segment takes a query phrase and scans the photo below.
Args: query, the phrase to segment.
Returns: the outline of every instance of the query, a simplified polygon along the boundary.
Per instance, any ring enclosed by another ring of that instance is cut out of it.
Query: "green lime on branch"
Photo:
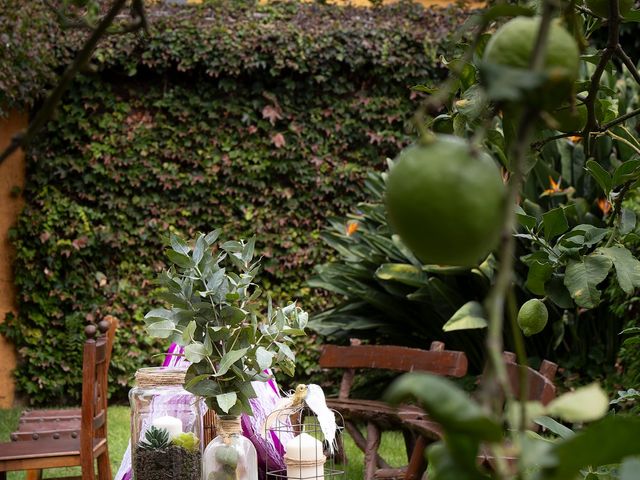
[[[572,91],[574,81],[578,78],[580,61],[580,50],[573,36],[555,20],[550,25],[543,67],[543,72],[546,78],[543,84],[536,88],[535,94],[527,96],[528,101],[538,104],[546,108],[553,108],[567,100]],[[505,24],[497,30],[488,43],[485,51],[483,60],[487,63],[522,70],[529,70],[541,22],[539,17],[516,17]]]
[[[406,245],[425,263],[466,266],[473,266],[486,257],[497,244],[504,218],[505,189],[498,167],[489,155],[475,148],[464,139],[448,135],[437,135],[430,143],[413,145],[401,152],[389,174],[387,183],[386,202],[389,221]]]
[[[548,310],[542,301],[538,299],[531,299],[523,304],[520,309],[517,316],[517,322],[525,336],[530,336],[541,332],[546,326],[548,319]]]

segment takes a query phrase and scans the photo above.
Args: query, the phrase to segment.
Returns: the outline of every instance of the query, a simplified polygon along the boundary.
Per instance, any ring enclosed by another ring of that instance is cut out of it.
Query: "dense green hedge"
[[[256,235],[267,268],[263,279],[275,295],[285,291],[311,310],[322,300],[303,286],[314,265],[327,259],[318,234],[329,216],[344,213],[361,198],[361,185],[366,171],[384,166],[385,156],[393,156],[407,140],[407,122],[416,104],[409,86],[437,76],[437,54],[443,38],[464,17],[460,11],[433,11],[409,4],[373,9],[345,8],[313,4],[283,3],[244,9],[216,7],[165,7],[151,11],[152,34],[111,37],[96,52],[97,74],[80,78],[66,97],[57,116],[29,151],[25,209],[13,236],[17,251],[15,269],[20,305],[19,318],[10,318],[1,330],[17,345],[21,360],[17,373],[18,388],[34,403],[71,402],[79,398],[81,326],[87,321],[112,313],[122,321],[113,358],[114,388],[121,399],[132,371],[141,364],[154,364],[148,354],[159,349],[144,340],[141,318],[149,307],[154,275],[163,268],[162,237],[173,228],[192,237],[194,231],[223,227],[228,237]],[[4,99],[13,103],[29,101],[28,94],[39,91],[53,64],[35,64],[34,86],[20,90],[5,83]],[[56,59],[67,58],[86,33],[68,33],[58,38]]]

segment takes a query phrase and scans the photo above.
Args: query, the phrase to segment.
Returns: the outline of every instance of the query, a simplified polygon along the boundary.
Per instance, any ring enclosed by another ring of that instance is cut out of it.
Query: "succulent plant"
[[[159,429],[155,426],[151,426],[145,433],[145,438],[139,442],[139,448],[145,450],[155,450],[167,448],[170,444],[168,431],[165,429]]]
[[[199,439],[194,433],[190,432],[184,432],[172,439],[171,443],[186,450],[191,452],[195,452],[199,447]]]

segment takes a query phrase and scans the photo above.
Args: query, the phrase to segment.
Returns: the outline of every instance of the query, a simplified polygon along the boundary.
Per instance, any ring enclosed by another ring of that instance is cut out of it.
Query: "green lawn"
[[[129,438],[129,408],[122,406],[111,406],[108,411],[109,445],[113,474],[115,475],[127,446]],[[407,463],[402,436],[399,432],[391,432],[383,435],[381,450],[382,456],[393,466],[400,466]],[[363,456],[350,437],[345,436],[345,449],[349,461],[346,478],[350,480],[361,480],[363,476]],[[21,409],[10,409],[8,410],[0,410],[0,441],[8,441],[10,432],[16,429]],[[79,472],[72,469],[53,469],[45,472],[45,478],[74,474],[79,476]],[[18,480],[24,478],[24,474],[15,472],[8,475],[8,480]]]

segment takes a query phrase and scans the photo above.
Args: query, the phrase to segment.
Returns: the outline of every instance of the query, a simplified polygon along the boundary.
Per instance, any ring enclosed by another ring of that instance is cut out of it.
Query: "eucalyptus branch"
[[[128,0],[115,0],[111,7],[95,28],[72,63],[66,69],[55,88],[51,91],[29,125],[27,129],[15,135],[5,150],[0,153],[0,165],[19,148],[24,147],[32,141],[35,136],[46,123],[52,117],[56,107],[75,77],[89,61],[99,41],[108,31],[117,16],[125,6]]]
[[[619,0],[610,0],[609,5],[610,12],[609,19],[609,26],[607,46],[602,53],[601,57],[592,76],[585,103],[587,110],[587,121],[582,133],[584,140],[585,157],[590,158],[591,142],[591,132],[598,129],[595,108],[596,99],[600,84],[601,78],[608,63],[616,52],[619,43],[620,21],[620,17]]]

